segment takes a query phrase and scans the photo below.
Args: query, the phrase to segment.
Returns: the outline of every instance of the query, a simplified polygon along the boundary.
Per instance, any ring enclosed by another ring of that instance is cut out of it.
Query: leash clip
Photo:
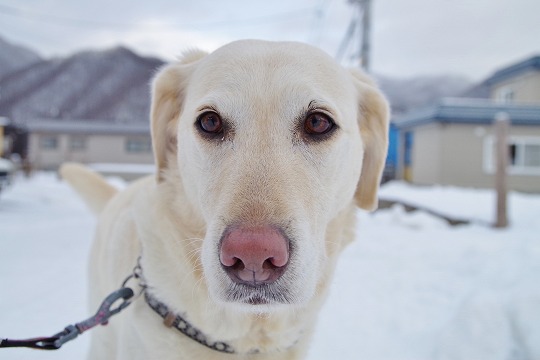
[[[44,350],[54,350],[58,349],[65,343],[74,339],[79,335],[88,330],[98,325],[106,325],[110,317],[118,313],[131,304],[130,300],[134,295],[133,289],[122,287],[109,295],[105,298],[95,315],[81,322],[68,326],[61,332],[49,337],[43,337],[24,340],[17,340],[3,339],[0,343],[0,348],[15,347],[26,347]],[[112,307],[118,300],[123,300],[117,307]]]
[[[118,313],[131,304],[130,300],[134,295],[132,288],[122,287],[107,296],[100,306],[95,315],[83,321],[78,323],[74,326],[78,332],[80,334],[98,325],[107,325],[109,318]],[[115,308],[112,307],[119,299],[124,300]]]

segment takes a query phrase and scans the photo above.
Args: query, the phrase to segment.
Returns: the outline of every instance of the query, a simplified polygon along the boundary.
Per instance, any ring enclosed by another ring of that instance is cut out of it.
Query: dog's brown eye
[[[217,113],[213,112],[207,112],[198,117],[198,122],[201,129],[205,132],[213,134],[217,134],[223,132],[223,123],[221,117]]]
[[[305,121],[304,125],[304,129],[307,134],[314,135],[320,135],[328,133],[334,126],[334,122],[327,115],[320,113],[313,113],[308,115]]]

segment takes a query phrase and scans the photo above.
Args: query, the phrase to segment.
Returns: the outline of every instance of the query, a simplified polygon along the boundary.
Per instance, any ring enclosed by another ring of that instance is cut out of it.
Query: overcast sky
[[[144,55],[156,55],[165,59],[172,59],[186,48],[197,47],[210,51],[230,41],[245,38],[304,41],[318,46],[335,56],[354,12],[347,0],[298,0],[276,1],[248,0],[159,0],[145,1],[123,0],[0,0],[0,35],[9,41],[33,48],[45,57],[68,55],[82,49],[101,49],[121,44],[125,45]],[[475,80],[481,80],[499,68],[540,53],[540,0],[372,0],[372,70],[378,74],[403,78],[421,75],[446,74],[460,74]]]

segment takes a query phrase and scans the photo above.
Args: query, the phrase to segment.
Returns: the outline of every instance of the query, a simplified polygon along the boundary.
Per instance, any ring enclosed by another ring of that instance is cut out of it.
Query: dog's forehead
[[[205,62],[212,68],[219,67],[225,68],[230,71],[241,73],[246,72],[266,70],[275,71],[284,66],[291,67],[298,67],[313,71],[318,70],[321,72],[334,72],[341,68],[330,56],[321,50],[307,44],[291,42],[274,42],[264,41],[246,40],[231,43],[220,48],[210,54],[205,58]]]
[[[263,97],[267,103],[273,98],[293,95],[306,98],[308,102],[314,97],[343,97],[349,95],[354,91],[348,73],[328,55],[321,50],[305,44],[290,42],[279,42],[251,41],[237,41],[221,48],[206,57],[201,61],[192,77],[191,84],[200,97],[218,92],[230,96]]]

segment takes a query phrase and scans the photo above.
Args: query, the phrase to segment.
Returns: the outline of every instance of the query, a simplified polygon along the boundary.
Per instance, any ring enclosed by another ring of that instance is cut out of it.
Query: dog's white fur
[[[140,180],[114,196],[112,188],[85,168],[74,164],[64,165],[60,172],[100,216],[90,263],[90,303],[92,310],[130,274],[140,254],[145,279],[155,297],[183,316],[212,339],[229,343],[238,352],[234,355],[223,354],[204,347],[173,329],[166,328],[142,298],[105,326],[94,331],[90,359],[298,359],[305,355],[318,311],[325,297],[339,253],[354,237],[355,205],[372,211],[376,206],[378,186],[386,155],[388,124],[388,105],[372,81],[360,71],[344,69],[321,51],[303,44],[239,41],[223,47],[208,55],[197,51],[188,52],[182,59],[163,68],[154,79],[151,121],[157,176]],[[231,300],[232,283],[220,265],[219,244],[226,227],[239,224],[246,226],[278,226],[291,242],[290,263],[274,289],[285,298],[257,305]],[[310,107],[330,115],[339,128],[324,141],[314,141],[304,134],[302,124]],[[221,139],[206,140],[194,125],[198,116],[209,109],[217,112],[231,125]]]

